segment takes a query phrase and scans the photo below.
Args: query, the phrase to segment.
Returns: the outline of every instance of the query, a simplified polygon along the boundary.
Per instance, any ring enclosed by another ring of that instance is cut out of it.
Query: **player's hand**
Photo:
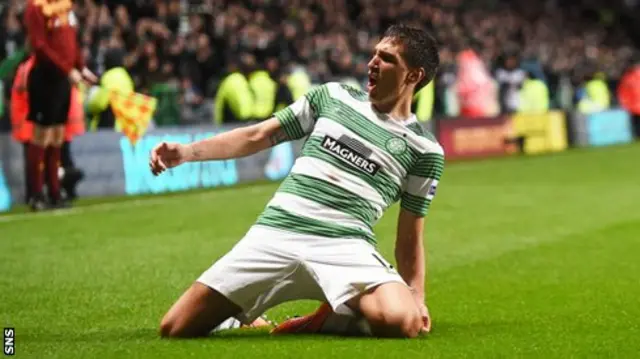
[[[172,143],[162,142],[155,147],[151,152],[150,157],[150,168],[153,174],[157,176],[167,169],[175,167],[185,162],[187,158],[185,146],[178,143]]]
[[[423,328],[422,326],[421,332],[425,333],[429,333],[431,331],[432,323],[430,315],[427,306],[423,303],[419,303],[419,310],[420,310],[423,323]]]
[[[423,324],[421,331],[423,333],[428,333],[431,331],[432,323],[428,308],[425,303],[423,296],[416,293],[414,293],[414,298],[420,312]]]
[[[87,67],[83,68],[81,73],[82,77],[87,83],[91,85],[96,84],[98,83],[98,79],[96,75],[92,73]]]

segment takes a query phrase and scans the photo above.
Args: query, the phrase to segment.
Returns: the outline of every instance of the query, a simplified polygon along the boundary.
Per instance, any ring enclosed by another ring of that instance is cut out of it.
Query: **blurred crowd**
[[[92,70],[99,74],[112,67],[124,65],[132,76],[137,91],[146,92],[157,83],[172,83],[181,89],[180,102],[198,103],[215,95],[218,84],[225,75],[243,67],[267,69],[275,79],[297,65],[303,65],[313,83],[347,79],[359,83],[366,82],[367,62],[372,48],[388,25],[398,21],[430,29],[441,43],[442,68],[437,81],[444,81],[455,69],[456,54],[465,49],[474,49],[494,75],[500,69],[527,66],[554,86],[564,77],[577,87],[587,74],[597,70],[610,81],[615,82],[630,64],[637,59],[637,39],[628,34],[638,34],[633,14],[638,14],[637,2],[632,0],[591,1],[587,0],[476,0],[472,1],[454,0],[424,1],[414,0],[85,0],[75,0],[75,10],[82,24],[80,36],[85,57]],[[24,45],[25,38],[21,23],[22,0],[9,0],[3,5],[0,34],[0,59]]]

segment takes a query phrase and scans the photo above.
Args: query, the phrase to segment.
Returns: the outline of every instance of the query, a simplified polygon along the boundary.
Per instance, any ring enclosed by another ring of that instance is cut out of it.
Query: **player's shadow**
[[[288,341],[293,340],[297,341],[304,340],[317,340],[320,338],[331,338],[333,337],[338,338],[337,336],[325,335],[298,334],[282,335],[271,335],[268,330],[262,329],[237,329],[235,330],[230,330],[214,333],[206,338],[208,340],[237,341],[243,341],[247,340],[256,341]]]
[[[24,342],[71,343],[93,343],[100,342],[104,343],[129,341],[166,340],[161,338],[157,328],[116,329],[97,329],[81,333],[44,333],[25,329],[22,339]],[[188,341],[200,340],[224,341],[281,342],[293,341],[344,340],[397,340],[395,339],[381,339],[372,337],[307,334],[273,335],[264,329],[235,329],[214,333],[204,338],[186,339],[169,339],[167,340]],[[430,340],[450,339],[459,336],[467,337],[471,333],[474,337],[509,332],[515,326],[529,325],[531,324],[514,321],[468,322],[457,322],[439,321],[434,327],[431,333],[420,335],[419,339]]]
[[[509,333],[515,326],[531,324],[508,320],[497,320],[488,322],[466,322],[440,321],[433,327],[431,332],[426,334],[422,334],[417,338],[420,340],[430,340],[449,339],[460,336],[465,337],[472,335],[476,337],[487,335],[493,335],[497,333]],[[272,335],[266,330],[262,329],[236,329],[215,333],[205,339],[210,340],[241,341],[249,340],[256,341],[288,341],[293,340],[297,341],[304,340],[316,341],[324,338],[328,340],[348,340],[352,339],[363,340],[398,340],[358,336],[347,336],[308,334]]]
[[[66,333],[44,332],[33,330],[25,330],[20,341],[31,343],[74,343],[72,344],[84,343],[88,344],[95,343],[128,342],[155,341],[174,341],[178,342],[187,341],[226,341],[231,342],[235,341],[270,342],[278,341],[279,342],[310,340],[316,341],[325,338],[328,340],[333,338],[338,339],[347,339],[352,338],[367,339],[360,337],[343,337],[328,335],[307,335],[303,334],[285,335],[271,335],[268,330],[260,329],[244,329],[228,330],[221,332],[213,333],[209,336],[197,338],[187,339],[182,338],[176,339],[164,339],[160,337],[157,328],[139,328],[137,329],[97,329],[79,333]]]

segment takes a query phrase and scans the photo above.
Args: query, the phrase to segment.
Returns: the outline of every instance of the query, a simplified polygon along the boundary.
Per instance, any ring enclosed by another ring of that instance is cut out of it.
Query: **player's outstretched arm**
[[[424,285],[426,276],[425,253],[423,240],[424,224],[424,217],[413,213],[407,209],[401,208],[398,220],[397,235],[395,251],[395,256],[399,273],[409,286],[420,309],[424,324],[423,331],[430,331],[431,327],[431,322],[425,302],[425,289]]]
[[[230,159],[244,157],[261,151],[285,141],[288,139],[278,119],[272,118],[257,124],[239,128],[213,136],[209,138],[188,144],[171,143],[163,142],[159,144],[150,152],[150,168],[154,175],[158,175],[167,169],[175,167],[186,162]]]

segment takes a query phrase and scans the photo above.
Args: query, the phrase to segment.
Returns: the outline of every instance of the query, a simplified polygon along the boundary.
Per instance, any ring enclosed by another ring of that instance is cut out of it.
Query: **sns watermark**
[[[15,329],[13,328],[4,328],[3,333],[3,352],[6,356],[10,356],[15,355]]]

